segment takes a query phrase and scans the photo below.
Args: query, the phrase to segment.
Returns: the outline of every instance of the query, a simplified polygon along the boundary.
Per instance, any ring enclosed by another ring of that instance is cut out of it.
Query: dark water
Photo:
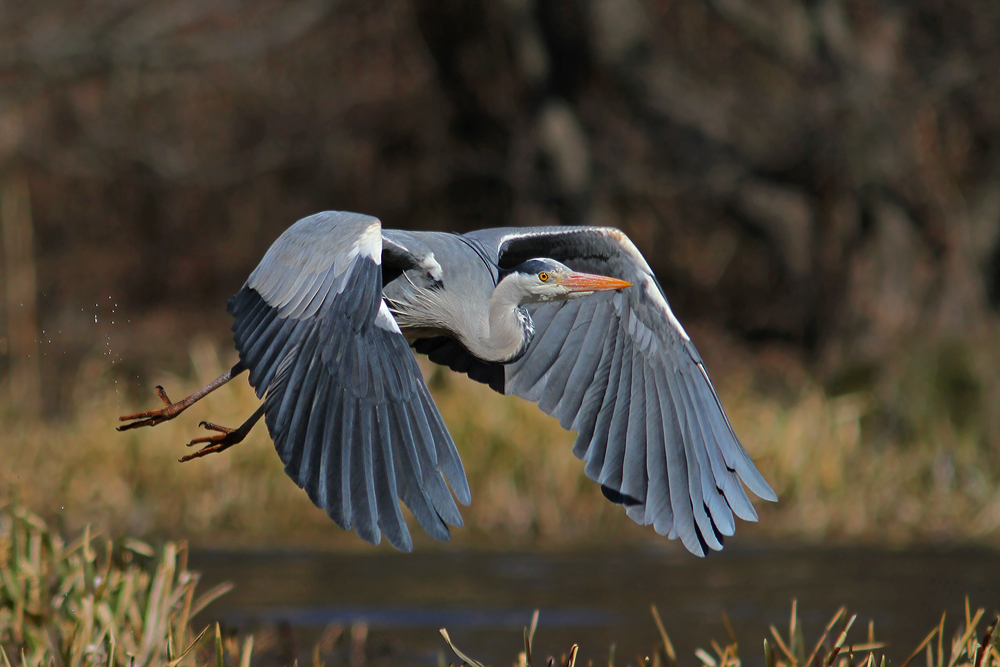
[[[993,614],[1000,606],[1000,552],[974,549],[886,551],[851,549],[819,550],[759,550],[734,548],[701,560],[685,554],[635,551],[568,553],[433,553],[361,555],[210,552],[193,555],[192,566],[203,573],[206,584],[232,581],[237,588],[204,611],[198,621],[218,620],[242,630],[279,625],[287,642],[286,651],[311,665],[311,649],[324,625],[365,622],[369,629],[367,649],[370,661],[417,665],[434,665],[442,649],[448,661],[457,661],[437,632],[445,626],[457,646],[471,656],[492,665],[513,665],[522,646],[521,632],[536,607],[541,610],[535,654],[559,656],[577,642],[582,660],[607,665],[609,645],[616,643],[616,664],[635,663],[637,655],[648,655],[659,639],[648,606],[655,602],[684,666],[699,664],[692,651],[715,640],[725,645],[728,635],[721,617],[726,613],[740,642],[744,664],[763,664],[760,645],[771,623],[787,630],[791,599],[797,598],[807,646],[811,647],[839,605],[859,615],[849,641],[863,642],[870,619],[875,621],[876,638],[892,642],[885,652],[898,665],[947,611],[949,636],[964,615],[964,596]]]

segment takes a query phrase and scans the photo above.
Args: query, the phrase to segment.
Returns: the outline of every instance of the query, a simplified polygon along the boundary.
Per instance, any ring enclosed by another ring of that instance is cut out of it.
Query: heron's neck
[[[512,281],[502,280],[494,290],[489,305],[486,321],[475,341],[470,341],[471,345],[467,345],[472,353],[483,360],[504,363],[510,363],[520,358],[527,349],[534,332],[530,318],[525,310],[520,307],[519,301],[521,293]]]

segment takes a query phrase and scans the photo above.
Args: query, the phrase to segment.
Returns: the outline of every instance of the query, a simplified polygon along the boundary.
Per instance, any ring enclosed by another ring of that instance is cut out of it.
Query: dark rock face
[[[876,364],[917,330],[930,337],[960,337],[989,318],[1000,299],[1000,5],[992,0],[873,2],[846,0],[344,0],[85,3],[50,0],[4,6],[0,19],[0,161],[29,177],[35,230],[42,325],[71,321],[78,303],[113,292],[134,314],[187,303],[212,308],[236,291],[271,239],[298,217],[326,208],[365,211],[394,227],[461,230],[506,224],[589,223],[623,227],[650,260],[681,315],[728,327],[748,339],[786,341],[805,348],[827,374],[850,364]]]

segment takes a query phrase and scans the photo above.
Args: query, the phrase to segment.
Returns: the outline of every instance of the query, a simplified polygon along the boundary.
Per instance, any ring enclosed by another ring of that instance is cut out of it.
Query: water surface
[[[447,661],[457,661],[436,630],[446,626],[458,648],[491,665],[512,665],[522,645],[521,633],[535,608],[541,609],[535,655],[561,655],[577,642],[582,660],[606,665],[610,644],[616,643],[616,664],[635,663],[637,655],[648,655],[659,639],[648,608],[655,603],[684,665],[699,665],[692,651],[715,640],[724,645],[729,637],[721,618],[726,613],[741,644],[744,665],[762,665],[760,645],[770,623],[786,629],[791,599],[797,598],[807,646],[811,646],[840,604],[858,615],[852,641],[863,642],[869,620],[874,620],[877,638],[892,641],[886,653],[898,665],[948,610],[950,636],[963,613],[964,595],[991,614],[1000,606],[1000,552],[978,549],[926,549],[899,551],[864,549],[805,549],[767,550],[730,548],[701,560],[686,553],[633,550],[574,553],[429,552],[409,554],[246,553],[206,552],[192,555],[192,568],[202,571],[206,585],[229,580],[237,587],[205,611],[198,621],[219,620],[240,630],[279,624],[287,641],[286,651],[311,665],[310,651],[321,629],[330,624],[367,623],[369,660],[431,666],[444,649]]]

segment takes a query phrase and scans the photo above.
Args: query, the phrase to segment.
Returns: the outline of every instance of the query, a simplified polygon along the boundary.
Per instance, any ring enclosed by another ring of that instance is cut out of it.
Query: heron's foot
[[[155,389],[158,396],[165,406],[161,409],[141,412],[118,417],[120,422],[130,422],[115,428],[118,432],[146,426],[153,426],[174,418],[186,409],[192,403],[185,401],[175,403],[171,402],[162,386],[157,385]]]
[[[219,435],[207,436],[193,439],[188,443],[188,447],[203,444],[204,446],[195,453],[183,457],[178,461],[185,462],[211,454],[221,452],[243,441],[250,429],[242,427],[235,429],[203,421],[198,425],[208,430],[217,431]]]

